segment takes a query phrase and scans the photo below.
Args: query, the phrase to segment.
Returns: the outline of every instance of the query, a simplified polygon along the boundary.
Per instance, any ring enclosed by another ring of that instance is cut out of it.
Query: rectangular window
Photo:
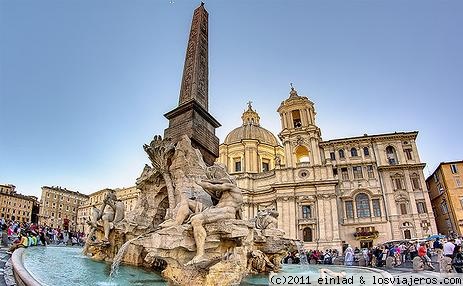
[[[363,177],[362,171],[362,167],[360,166],[354,166],[353,169],[354,179],[362,179]]]
[[[460,178],[455,178],[455,183],[456,187],[461,187],[462,185]]]
[[[305,218],[310,218],[312,217],[311,212],[311,206],[305,205],[303,206],[302,207],[302,217]]]
[[[402,183],[402,179],[400,178],[394,178],[393,180],[395,187],[395,189],[399,190],[403,189]]]
[[[348,169],[346,168],[341,168],[342,180],[349,180],[349,178]]]
[[[421,190],[421,186],[419,177],[411,177],[411,182],[414,190]]]
[[[404,149],[404,152],[406,156],[407,160],[412,160],[412,149]]]
[[[338,175],[338,169],[337,168],[333,168],[333,175],[336,176]]]
[[[452,164],[450,165],[451,171],[453,174],[458,173],[457,165],[456,164]]]
[[[452,227],[451,223],[449,219],[446,219],[445,221],[447,228],[452,228]]]
[[[270,163],[269,165],[269,160],[262,160],[262,171],[264,172],[269,171],[269,167]]]
[[[447,214],[448,213],[448,209],[447,205],[445,201],[444,200],[441,204],[441,209],[443,214]]]
[[[241,162],[240,158],[236,158],[238,159],[234,159],[234,168],[235,172],[240,172],[241,170]]]
[[[425,202],[421,201],[417,202],[417,209],[419,214],[422,214],[427,212]]]
[[[381,215],[380,200],[378,199],[373,199],[372,201],[373,213],[374,217],[381,217]]]
[[[353,208],[353,202],[351,201],[346,201],[345,203],[346,213],[346,217],[348,218],[352,218],[354,217]]]
[[[444,188],[442,186],[441,187],[439,183],[438,186],[439,194],[442,194],[444,192]]]
[[[374,175],[373,165],[368,165],[367,168],[368,178],[373,179],[371,178],[375,178]]]
[[[334,161],[336,160],[335,156],[335,152],[330,152],[330,158],[333,162]]]
[[[405,203],[401,203],[400,206],[400,210],[402,215],[408,214],[407,213],[407,208]]]

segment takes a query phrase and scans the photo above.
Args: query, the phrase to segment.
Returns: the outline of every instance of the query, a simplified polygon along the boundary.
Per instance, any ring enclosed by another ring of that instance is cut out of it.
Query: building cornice
[[[418,134],[418,131],[414,131],[410,132],[398,132],[381,134],[369,135],[365,134],[364,136],[351,137],[335,139],[320,142],[320,147],[339,145],[337,144],[356,143],[364,143],[377,142],[387,140],[408,139],[408,140],[412,139],[415,140]]]
[[[79,196],[84,198],[88,198],[88,195],[81,193],[77,191],[72,191],[65,188],[52,186],[52,187],[47,186],[43,186],[42,189],[42,190],[46,189],[49,190],[63,193],[73,195]]]
[[[6,196],[13,197],[26,200],[33,202],[37,201],[37,198],[35,197],[28,196],[16,193],[12,194],[4,193],[0,193],[0,195],[4,195]]]
[[[399,170],[408,169],[424,169],[426,165],[425,163],[418,163],[416,164],[407,164],[389,165],[380,165],[376,168],[379,170],[396,170],[401,169]]]

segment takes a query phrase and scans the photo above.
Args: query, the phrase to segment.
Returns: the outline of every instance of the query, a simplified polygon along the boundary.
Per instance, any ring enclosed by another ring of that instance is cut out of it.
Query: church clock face
[[[298,174],[299,178],[302,178],[303,179],[308,177],[309,173],[309,171],[305,169],[301,170],[300,170]]]

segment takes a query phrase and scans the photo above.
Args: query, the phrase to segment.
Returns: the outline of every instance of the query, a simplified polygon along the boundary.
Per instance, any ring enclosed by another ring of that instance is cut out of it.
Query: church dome
[[[244,140],[258,140],[262,144],[266,144],[272,146],[276,146],[280,145],[276,137],[273,133],[262,127],[261,127],[259,122],[260,118],[257,112],[252,109],[251,103],[248,103],[248,109],[242,114],[243,125],[231,131],[226,137],[223,144],[229,144],[238,143]]]

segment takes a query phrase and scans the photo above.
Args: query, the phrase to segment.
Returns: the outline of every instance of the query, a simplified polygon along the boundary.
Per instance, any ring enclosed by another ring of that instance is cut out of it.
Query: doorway
[[[361,240],[360,243],[360,248],[368,248],[368,249],[373,247],[373,240]]]

